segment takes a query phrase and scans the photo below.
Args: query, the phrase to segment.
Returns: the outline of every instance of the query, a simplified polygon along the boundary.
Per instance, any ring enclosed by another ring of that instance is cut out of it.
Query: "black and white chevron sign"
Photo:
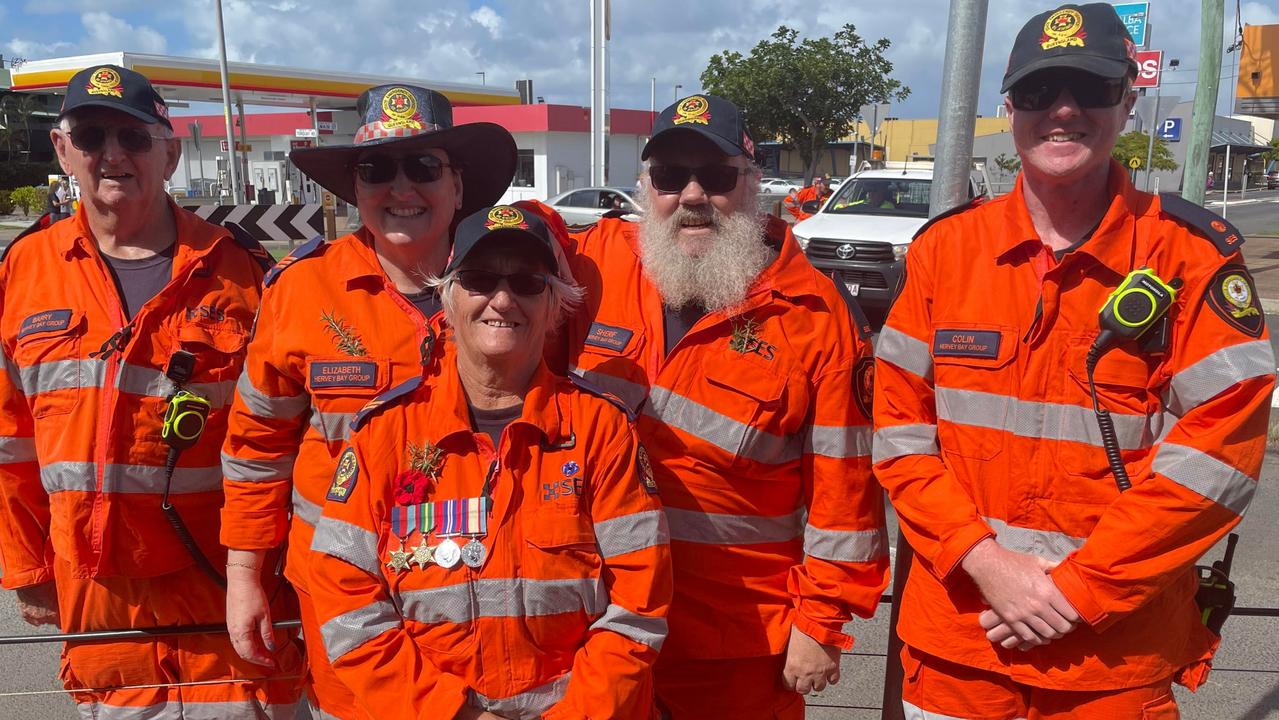
[[[228,221],[236,223],[261,242],[286,242],[306,240],[324,232],[323,208],[321,204],[266,204],[260,205],[196,205],[183,207],[211,223],[218,224]]]

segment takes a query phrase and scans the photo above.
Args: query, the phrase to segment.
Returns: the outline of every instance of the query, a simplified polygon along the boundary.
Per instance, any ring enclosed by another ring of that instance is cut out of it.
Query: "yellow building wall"
[[[885,146],[888,161],[906,161],[921,157],[931,157],[930,146],[936,144],[939,120],[935,119],[891,119],[880,122],[880,130],[875,139],[877,145]],[[1008,129],[1007,118],[980,117],[976,119],[974,137],[1004,132]],[[870,136],[870,130],[868,123],[862,122],[855,131],[841,140],[849,142],[856,140],[867,142]]]
[[[1242,112],[1269,117],[1279,117],[1279,24],[1267,25],[1249,25],[1244,28],[1244,41],[1239,61],[1235,112]]]

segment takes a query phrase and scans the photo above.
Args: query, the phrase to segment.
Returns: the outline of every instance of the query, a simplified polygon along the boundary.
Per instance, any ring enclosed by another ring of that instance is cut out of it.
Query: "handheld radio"
[[[204,429],[212,404],[206,399],[185,390],[180,390],[168,400],[161,432],[162,437],[171,449],[179,451],[190,448],[197,443]]]
[[[1158,324],[1172,306],[1182,282],[1175,277],[1171,283],[1166,283],[1149,268],[1143,267],[1130,273],[1108,297],[1099,313],[1101,331],[1089,350],[1086,359],[1086,368],[1091,396],[1109,466],[1121,493],[1132,487],[1124,465],[1113,421],[1108,410],[1101,408],[1097,396],[1093,373],[1101,357],[1121,341],[1137,340]]]

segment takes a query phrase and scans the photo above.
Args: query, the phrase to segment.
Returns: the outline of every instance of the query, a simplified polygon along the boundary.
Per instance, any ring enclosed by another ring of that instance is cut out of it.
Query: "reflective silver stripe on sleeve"
[[[171,718],[181,718],[185,720],[224,720],[228,718],[255,718],[261,720],[293,720],[297,710],[296,704],[262,704],[254,700],[240,700],[220,702],[195,702],[183,699],[142,706],[115,706],[99,702],[79,703],[77,708],[81,717],[96,720],[159,720]]]
[[[469,689],[468,705],[472,706],[511,720],[527,720],[539,718],[554,705],[563,699],[570,681],[571,672],[566,674],[548,683],[506,698],[491,698]]]
[[[872,460],[875,465],[898,457],[913,455],[936,455],[940,454],[937,438],[937,427],[933,424],[911,424],[881,427],[874,435]]]
[[[262,482],[286,479],[291,477],[296,456],[292,455],[272,460],[251,459],[235,457],[224,452],[221,456],[222,462],[222,471],[228,480],[247,482]]]
[[[18,369],[20,382],[24,394],[29,397],[42,393],[60,390],[88,387],[101,387],[105,376],[105,362],[101,360],[79,359],[46,362]]]
[[[925,380],[931,381],[933,374],[933,363],[929,344],[886,325],[885,324],[876,343],[875,358],[884,360]]]
[[[1101,434],[1091,407],[1023,400],[998,394],[944,387],[936,387],[937,418],[953,423],[1009,432],[1020,437],[1074,442],[1102,447]],[[1149,416],[1111,412],[1120,446],[1126,450],[1150,448],[1161,436],[1167,415],[1160,413]]]
[[[0,436],[0,464],[9,464],[35,461],[37,457],[34,437]]]
[[[648,394],[648,389],[643,385],[603,373],[586,370],[570,365],[569,371],[585,380],[592,385],[619,398],[633,411],[637,410]]]
[[[1172,376],[1165,400],[1165,407],[1171,412],[1180,417],[1238,383],[1248,379],[1275,373],[1275,360],[1269,341],[1257,340],[1238,344],[1220,349]]]
[[[855,531],[844,531],[823,529],[807,524],[804,530],[804,553],[808,556],[833,562],[871,562],[887,556],[887,530],[883,528]]]
[[[330,442],[341,442],[349,439],[351,424],[355,413],[327,412],[321,412],[312,405],[309,420],[310,425],[321,437]]]
[[[324,623],[321,627],[321,634],[326,652],[330,662],[335,662],[342,657],[382,634],[402,626],[401,618],[393,603],[388,600],[377,600],[364,607],[342,614]]]
[[[121,392],[131,394],[164,399],[170,397],[175,390],[175,384],[160,369],[123,362],[119,369],[117,386]],[[185,386],[186,390],[208,400],[213,409],[220,409],[226,407],[232,399],[234,384],[230,381],[209,383],[190,383]]]
[[[733,454],[766,464],[781,464],[798,460],[801,448],[796,436],[779,436],[741,422],[725,415],[661,386],[653,386],[643,410],[644,414]]]
[[[840,459],[863,457],[870,454],[872,431],[870,425],[838,426],[811,425],[806,435],[803,449],[805,453]]]
[[[284,396],[271,396],[254,387],[247,370],[242,372],[236,384],[236,389],[242,402],[249,412],[256,417],[274,419],[294,419],[305,410],[309,402],[306,395]]]
[[[1180,485],[1231,510],[1241,516],[1249,505],[1258,485],[1256,480],[1236,468],[1194,448],[1166,442],[1159,446],[1152,464],[1152,469]]]
[[[660,652],[668,631],[666,618],[641,615],[616,604],[610,604],[602,615],[590,626],[590,630],[601,630],[612,631]]]
[[[666,507],[664,511],[668,517],[671,540],[705,544],[744,545],[791,541],[802,535],[805,512],[801,507],[787,515],[777,516],[735,515],[703,512]]]
[[[991,518],[982,518],[996,533],[996,542],[1006,549],[1034,555],[1059,562],[1083,545],[1086,538],[1071,536],[1061,532],[1028,528],[1010,525],[1002,520]]]
[[[322,506],[312,502],[305,498],[298,490],[295,484],[292,491],[292,511],[295,518],[314,528],[318,523],[322,514]]]
[[[903,720],[965,720],[963,718],[924,710],[902,699],[903,715]]]
[[[316,526],[311,549],[344,561],[376,578],[381,578],[381,563],[378,553],[378,536],[373,532],[344,521],[328,517],[321,517]]]
[[[163,493],[165,481],[165,468],[160,466],[109,464],[104,468],[102,492],[111,493]],[[43,487],[50,494],[68,491],[93,492],[97,491],[96,465],[92,462],[69,462],[52,463],[41,467],[40,474]],[[179,467],[175,469],[170,490],[170,494],[190,494],[222,490],[222,472],[219,466],[205,467]]]
[[[479,580],[404,592],[400,596],[399,601],[405,618],[424,623],[461,623],[483,618],[511,618],[545,616],[579,612],[594,616],[602,613],[608,604],[607,590],[599,578],[581,578],[538,580],[527,578],[486,578]],[[321,521],[321,529],[328,519]]]
[[[602,557],[606,559],[643,549],[669,543],[669,531],[666,516],[661,510],[650,510],[616,517],[594,523],[594,529],[597,543]]]

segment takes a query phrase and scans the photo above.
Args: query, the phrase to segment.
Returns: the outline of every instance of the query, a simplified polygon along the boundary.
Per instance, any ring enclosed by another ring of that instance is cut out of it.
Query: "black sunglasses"
[[[108,135],[114,134],[118,145],[126,152],[136,154],[148,153],[153,147],[153,140],[165,140],[169,138],[151,135],[146,129],[138,127],[121,127],[111,128],[95,125],[78,125],[70,129],[69,134],[72,145],[83,152],[90,153],[98,152],[105,146]]]
[[[524,272],[508,274],[501,274],[483,270],[465,269],[457,272],[458,281],[462,288],[472,293],[485,294],[493,293],[501,281],[505,280],[510,291],[517,295],[526,296],[537,296],[545,291],[549,282],[548,275]]]
[[[364,157],[354,164],[354,168],[361,180],[368,184],[383,184],[395,179],[398,169],[402,169],[406,177],[413,183],[429,183],[437,181],[443,176],[445,168],[451,165],[433,155],[425,154],[416,154],[397,157],[381,154],[372,154]]]
[[[660,192],[674,193],[682,191],[694,176],[705,192],[715,194],[723,194],[732,191],[737,185],[738,177],[749,173],[751,168],[740,168],[728,165],[716,164],[693,168],[677,165],[650,165],[649,175],[653,187]]]
[[[1127,78],[1108,79],[1080,71],[1059,72],[1039,72],[1019,81],[1010,89],[1009,96],[1014,109],[1025,111],[1041,111],[1050,107],[1057,99],[1063,89],[1068,89],[1080,108],[1091,109],[1114,107],[1123,100],[1127,87]]]

